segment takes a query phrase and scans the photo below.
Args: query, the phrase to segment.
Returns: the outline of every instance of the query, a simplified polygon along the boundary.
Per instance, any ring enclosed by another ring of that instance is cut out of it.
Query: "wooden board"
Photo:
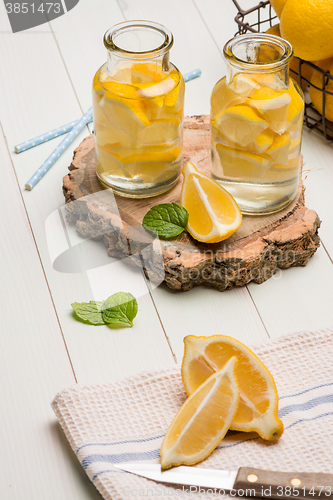
[[[189,234],[184,233],[176,240],[169,242],[155,240],[141,225],[143,216],[154,204],[179,201],[182,178],[172,191],[153,198],[136,200],[114,196],[111,189],[104,189],[97,179],[95,171],[94,142],[92,135],[85,139],[75,151],[69,174],[63,178],[63,191],[66,199],[68,220],[76,224],[79,232],[86,237],[103,239],[111,257],[123,258],[130,254],[132,262],[140,267],[144,265],[146,274],[149,278],[158,282],[165,281],[170,288],[178,290],[188,290],[197,285],[203,285],[222,290],[244,285],[252,281],[259,283],[266,281],[280,268],[284,269],[294,266],[304,266],[319,246],[318,229],[321,223],[317,214],[304,206],[304,189],[301,181],[296,198],[288,207],[278,213],[264,216],[244,216],[242,224],[238,231],[227,240],[216,244],[206,244],[195,241]],[[203,173],[210,174],[210,147],[209,116],[204,115],[185,119],[184,130],[184,161],[191,159]],[[161,253],[163,257],[163,266],[161,266]]]

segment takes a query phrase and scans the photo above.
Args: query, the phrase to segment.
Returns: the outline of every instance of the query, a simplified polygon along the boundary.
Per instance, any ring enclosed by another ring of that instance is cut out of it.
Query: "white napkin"
[[[180,366],[175,365],[169,368],[148,372],[117,382],[100,385],[78,386],[63,391],[56,396],[52,405],[69,442],[89,477],[106,500],[122,500],[128,497],[153,497],[216,498],[216,494],[190,492],[178,486],[166,485],[115,469],[112,464],[125,462],[159,463],[159,450],[165,433],[176,413],[186,398],[180,374]],[[306,472],[333,472],[333,328],[324,331],[302,332],[252,347],[271,372],[276,382],[280,397],[279,414],[284,423],[285,431],[279,442],[266,442],[255,434],[239,433],[229,433],[215,450],[199,467],[235,470],[242,465],[272,470]]]

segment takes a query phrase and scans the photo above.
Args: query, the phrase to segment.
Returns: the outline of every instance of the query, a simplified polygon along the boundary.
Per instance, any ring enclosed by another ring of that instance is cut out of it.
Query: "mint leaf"
[[[138,305],[136,300],[134,296],[130,293],[119,292],[112,295],[103,303],[102,310],[102,317],[105,323],[109,324],[115,327],[127,327],[125,326],[133,327],[133,321],[138,311]]]
[[[158,204],[151,208],[144,217],[142,224],[145,229],[157,235],[161,238],[167,240],[174,239],[186,229],[189,215],[185,208],[175,203]]]
[[[102,308],[103,302],[90,301],[89,303],[76,303],[71,304],[76,316],[81,320],[89,324],[94,325],[104,325],[105,323],[102,317]]]

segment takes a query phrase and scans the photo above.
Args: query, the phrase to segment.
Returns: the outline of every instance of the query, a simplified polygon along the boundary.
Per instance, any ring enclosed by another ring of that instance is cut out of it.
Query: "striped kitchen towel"
[[[62,391],[53,401],[52,406],[74,451],[89,477],[106,500],[122,500],[127,497],[142,496],[149,498],[181,495],[185,498],[214,498],[216,494],[179,492],[171,485],[160,484],[116,469],[113,465],[122,462],[159,463],[159,451],[164,435],[174,416],[186,398],[180,374],[180,366],[175,365],[169,368],[143,373],[125,380],[102,385],[78,386]],[[207,459],[198,466],[203,467],[234,470],[241,466],[248,466],[274,470],[316,472],[333,472],[333,328],[325,331],[302,332],[252,347],[274,376],[280,396],[279,414],[285,426],[285,431],[279,442],[266,442],[253,433],[230,432]]]

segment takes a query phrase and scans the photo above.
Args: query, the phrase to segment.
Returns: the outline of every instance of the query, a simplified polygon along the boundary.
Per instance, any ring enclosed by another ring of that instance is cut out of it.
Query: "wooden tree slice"
[[[319,246],[318,229],[320,225],[320,220],[316,212],[304,206],[304,189],[301,181],[296,198],[288,207],[278,213],[264,216],[244,216],[241,227],[228,240],[214,244],[206,244],[198,242],[185,232],[176,240],[169,242],[158,240],[142,228],[142,218],[152,206],[160,203],[175,202],[179,203],[182,180],[170,191],[157,197],[136,200],[112,195],[112,190],[103,188],[95,173],[94,139],[92,135],[85,139],[75,151],[69,174],[63,179],[63,191],[66,199],[68,220],[76,224],[77,230],[84,236],[103,240],[110,256],[118,258],[129,256],[133,264],[144,268],[147,276],[152,280],[163,281],[171,288],[177,290],[188,290],[197,285],[203,285],[221,290],[230,289],[236,286],[242,286],[252,281],[262,283],[273,275],[279,268],[286,269],[293,266],[304,266]],[[191,160],[203,173],[210,174],[210,142],[209,117],[204,115],[185,119],[184,130],[184,161]]]

